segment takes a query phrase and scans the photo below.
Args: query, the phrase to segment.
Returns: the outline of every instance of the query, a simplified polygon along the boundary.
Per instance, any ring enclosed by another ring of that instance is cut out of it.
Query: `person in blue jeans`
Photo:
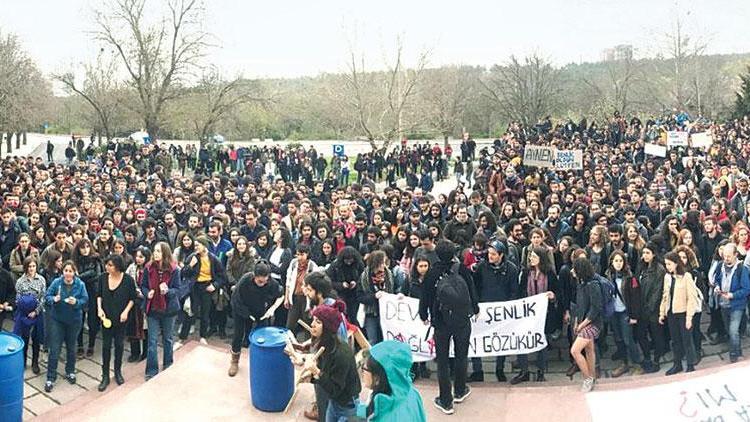
[[[610,376],[617,378],[629,372],[636,374],[642,374],[643,357],[640,348],[634,339],[632,326],[638,312],[633,312],[640,304],[633,300],[626,300],[626,290],[631,289],[633,284],[637,282],[633,276],[628,265],[626,253],[616,249],[610,256],[607,277],[617,288],[614,300],[615,311],[610,321],[613,329],[617,350],[616,354],[622,361],[621,365],[614,369]],[[632,369],[630,363],[637,364]],[[631,294],[630,299],[636,296]]]
[[[89,299],[85,285],[81,279],[76,276],[76,267],[72,261],[68,261],[63,264],[62,275],[52,282],[46,292],[45,300],[48,305],[50,314],[49,322],[50,338],[47,378],[44,388],[46,392],[52,391],[57,375],[57,366],[63,341],[67,350],[65,369],[66,378],[71,385],[76,383],[75,371],[77,336],[81,328],[83,316],[83,311],[86,307]]]
[[[714,272],[715,293],[719,300],[719,306],[726,329],[729,336],[730,343],[729,354],[731,363],[735,363],[742,354],[740,331],[740,326],[750,291],[750,270],[743,265],[738,259],[737,248],[734,243],[727,243],[722,250],[723,263]]]
[[[155,245],[151,261],[145,267],[141,289],[145,300],[143,304],[148,326],[148,348],[145,375],[146,381],[159,373],[158,356],[158,341],[161,336],[163,347],[163,360],[162,369],[168,368],[173,362],[173,337],[175,320],[181,308],[180,300],[188,294],[187,284],[183,283],[180,271],[175,262],[170,246],[165,242],[160,242]]]

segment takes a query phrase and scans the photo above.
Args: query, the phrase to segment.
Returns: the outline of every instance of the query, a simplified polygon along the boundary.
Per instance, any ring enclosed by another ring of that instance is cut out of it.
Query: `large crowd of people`
[[[478,312],[478,303],[512,300],[543,293],[550,299],[544,332],[551,347],[565,347],[570,353],[570,377],[581,371],[584,391],[590,391],[601,374],[597,357],[608,356],[621,363],[610,376],[656,372],[671,359],[667,375],[694,370],[701,360],[705,343],[728,345],[731,363],[742,357],[741,339],[746,335],[750,286],[750,188],[747,174],[750,163],[750,119],[715,122],[678,112],[644,121],[615,114],[606,123],[540,121],[534,128],[512,123],[502,137],[482,147],[465,133],[459,152],[423,141],[352,157],[326,157],[312,147],[283,148],[273,145],[180,147],[111,141],[106,148],[73,148],[63,164],[37,158],[6,158],[1,162],[2,224],[0,231],[0,322],[9,317],[31,351],[31,371],[39,373],[40,348],[48,350],[47,392],[54,388],[62,343],[66,345],[65,379],[74,384],[76,357],[93,356],[96,337],[103,341],[101,392],[109,386],[111,348],[115,381],[121,385],[124,341],[130,341],[130,363],[146,359],[146,379],[159,373],[158,344],[162,343],[162,370],[173,364],[173,340],[224,338],[232,328],[229,376],[236,376],[242,348],[252,327],[284,325],[323,354],[305,365],[316,388],[316,405],[304,414],[312,419],[331,420],[354,416],[361,386],[347,332],[361,330],[372,348],[363,366],[362,382],[373,390],[373,399],[360,415],[425,415],[411,381],[432,376],[426,364],[412,364],[410,354],[383,338],[378,303],[384,292],[419,298],[419,317],[434,328],[439,394],[433,402],[446,415],[471,394],[469,383],[485,381],[481,359],[467,360],[471,316]],[[583,151],[583,170],[562,171],[522,165],[525,145],[546,145]],[[667,131],[710,132],[714,142],[709,148],[671,147],[664,158],[645,154],[646,143],[664,143]],[[526,355],[517,356],[510,384],[545,381],[547,352],[536,352],[533,374]],[[451,171],[456,180],[451,192],[431,194],[436,180],[447,180]],[[505,357],[496,358],[496,380],[507,382]],[[453,282],[454,301],[437,281]],[[447,353],[452,339],[456,358]]]

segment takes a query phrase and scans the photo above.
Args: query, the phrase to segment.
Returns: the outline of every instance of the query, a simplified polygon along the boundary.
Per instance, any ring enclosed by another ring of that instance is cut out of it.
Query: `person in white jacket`
[[[299,244],[296,250],[296,258],[292,259],[287,272],[285,287],[285,297],[284,304],[288,311],[287,322],[286,326],[291,332],[296,334],[298,327],[298,321],[300,318],[307,319],[306,315],[309,309],[309,301],[303,291],[304,278],[307,274],[318,270],[318,266],[310,258],[310,246],[303,244]]]

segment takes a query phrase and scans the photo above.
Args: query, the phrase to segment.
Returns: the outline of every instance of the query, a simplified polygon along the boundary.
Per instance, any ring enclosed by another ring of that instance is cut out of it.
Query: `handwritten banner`
[[[469,357],[482,357],[533,353],[548,347],[544,333],[548,299],[544,293],[530,297],[512,301],[479,303],[479,315],[472,319],[472,330],[469,346]],[[385,340],[396,340],[409,344],[415,362],[429,361],[435,358],[435,345],[432,337],[433,329],[427,338],[428,327],[420,320],[418,310],[420,300],[406,297],[399,299],[396,295],[386,294],[379,299],[380,321]]]
[[[688,146],[688,132],[669,131],[667,135],[667,147],[673,147]]]
[[[663,146],[656,144],[646,143],[644,146],[644,154],[651,155],[659,157],[666,157],[667,148]]]
[[[523,164],[527,166],[544,167],[554,167],[555,153],[555,147],[527,145],[524,150]]]
[[[750,366],[734,365],[717,373],[701,377],[686,379],[671,383],[641,388],[591,392],[586,396],[592,420],[606,420],[612,422],[627,422],[640,420],[647,421],[725,421],[741,421],[745,422],[750,420],[750,389],[747,381],[750,377]],[[637,406],[622,406],[623,403],[637,403]]]
[[[690,136],[690,143],[693,148],[700,148],[707,149],[711,147],[713,140],[711,134],[707,132],[703,132],[701,133],[695,133]]]
[[[555,156],[555,170],[583,170],[583,154],[582,150],[557,150]]]

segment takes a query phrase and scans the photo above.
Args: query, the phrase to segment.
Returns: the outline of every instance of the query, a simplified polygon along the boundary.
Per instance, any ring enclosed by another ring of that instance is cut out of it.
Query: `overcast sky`
[[[637,56],[654,54],[657,36],[667,30],[677,14],[698,34],[709,38],[709,53],[750,52],[750,32],[746,29],[750,16],[750,1],[746,0],[528,0],[524,1],[490,0],[484,1],[466,0],[446,2],[411,0],[346,1],[341,0],[296,1],[206,0],[207,17],[206,28],[216,36],[218,46],[209,52],[209,59],[229,74],[241,73],[247,77],[285,77],[341,71],[345,68],[348,39],[355,39],[373,67],[382,67],[384,54],[394,50],[396,36],[400,34],[404,41],[407,63],[413,63],[416,52],[426,47],[432,50],[431,65],[454,64],[488,65],[505,61],[511,54],[523,55],[537,50],[558,64],[599,60],[603,49],[619,44],[633,44]],[[92,25],[92,8],[100,1],[74,0],[1,0],[0,31],[17,33],[26,48],[46,73],[59,72],[94,56],[99,47],[86,32]]]

